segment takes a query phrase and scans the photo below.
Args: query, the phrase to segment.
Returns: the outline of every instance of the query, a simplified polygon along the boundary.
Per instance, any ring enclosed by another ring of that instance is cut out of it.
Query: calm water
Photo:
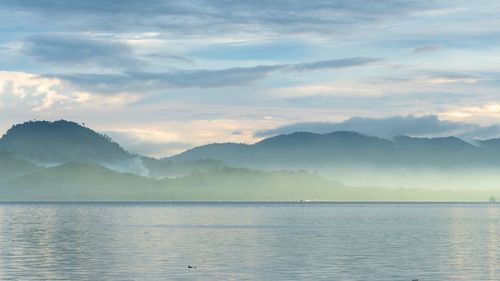
[[[100,204],[61,204],[0,204],[0,280],[291,280],[412,280],[500,280],[500,206],[485,204],[352,204],[244,203]],[[188,270],[188,265],[197,266]]]

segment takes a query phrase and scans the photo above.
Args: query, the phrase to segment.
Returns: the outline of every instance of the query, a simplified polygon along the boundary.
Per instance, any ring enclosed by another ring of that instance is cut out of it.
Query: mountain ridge
[[[32,187],[43,186],[49,192],[54,184],[63,192],[66,184],[75,194],[86,195],[79,189],[88,184],[90,192],[103,193],[93,187],[106,188],[106,184],[128,186],[130,192],[137,191],[131,186],[136,186],[151,195],[158,185],[181,189],[182,184],[192,191],[177,190],[175,194],[185,194],[198,198],[195,192],[197,185],[207,185],[219,191],[225,186],[225,190],[235,198],[241,198],[230,186],[246,186],[245,192],[258,196],[250,189],[251,185],[262,185],[271,190],[287,191],[284,185],[304,184],[303,188],[313,185],[340,187],[331,182],[339,181],[346,186],[366,186],[400,188],[444,188],[482,189],[496,187],[500,179],[500,139],[481,140],[473,144],[456,137],[422,138],[399,136],[392,139],[385,139],[349,131],[340,131],[323,134],[303,132],[274,136],[252,144],[232,143],[217,143],[196,147],[175,156],[160,159],[132,154],[105,136],[74,122],[61,120],[53,122],[33,121],[13,126],[0,140],[0,187],[6,187],[7,183],[36,192]],[[328,182],[302,174],[278,173],[282,170],[291,171],[305,170],[318,176]],[[232,168],[248,169],[235,173]],[[295,192],[300,195],[300,188],[295,187]],[[251,171],[262,171],[261,175]],[[77,175],[82,175],[80,182]],[[123,192],[117,187],[116,192]]]
[[[0,139],[0,151],[13,153],[23,158],[43,164],[56,164],[73,161],[86,162],[96,162],[105,163],[129,159],[132,155],[126,151],[118,144],[105,135],[96,132],[75,122],[63,120],[51,121],[30,121],[12,126]]]
[[[311,168],[315,163],[319,166],[351,163],[373,165],[383,164],[392,165],[407,165],[452,166],[473,164],[480,165],[500,164],[500,160],[495,156],[500,156],[500,140],[497,146],[495,140],[484,140],[475,145],[453,136],[448,137],[428,138],[404,136],[398,136],[391,139],[385,139],[348,131],[339,131],[325,134],[320,134],[305,132],[298,132],[271,137],[250,145],[246,144],[223,143],[200,146],[164,159],[179,160],[214,159],[222,161],[230,165],[248,165],[253,166],[266,165],[277,168],[293,167],[298,168]],[[290,161],[295,161],[298,165],[290,165]]]
[[[109,137],[73,121],[62,120],[52,121],[38,121],[34,120],[14,125],[0,138],[0,152],[15,155],[18,160],[22,159],[41,167],[50,167],[68,163],[78,163],[97,164],[116,171],[126,173],[132,173],[143,176],[164,177],[178,175],[182,176],[188,174],[195,169],[205,170],[211,166],[221,166],[220,163],[197,163],[201,161],[185,161],[179,166],[169,162],[130,153]],[[174,170],[175,174],[169,173],[170,169]],[[189,167],[190,163],[194,167]]]

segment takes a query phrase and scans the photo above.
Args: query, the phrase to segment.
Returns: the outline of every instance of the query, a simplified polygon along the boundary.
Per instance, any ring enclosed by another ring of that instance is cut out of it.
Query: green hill
[[[98,165],[69,163],[50,168],[40,169],[34,172],[22,175],[0,184],[0,201],[191,201],[298,201],[302,200],[335,201],[486,201],[491,195],[500,199],[500,192],[484,190],[474,191],[434,191],[419,189],[390,189],[374,187],[349,187],[336,182],[327,180],[316,175],[305,171],[280,171],[268,172],[237,168],[217,168],[204,172],[196,172],[189,176],[172,179],[157,180],[130,174],[117,172]]]
[[[53,122],[45,121],[31,121],[15,125],[6,132],[0,140],[0,151],[12,153],[18,156],[35,162],[52,164],[55,163],[78,162],[99,163],[109,163],[126,160],[132,156],[124,150],[124,149],[107,137],[77,123],[63,120]]]
[[[14,154],[2,152],[0,152],[0,182],[2,182],[20,175],[27,174],[38,170],[41,168],[28,161],[21,159],[17,158]]]

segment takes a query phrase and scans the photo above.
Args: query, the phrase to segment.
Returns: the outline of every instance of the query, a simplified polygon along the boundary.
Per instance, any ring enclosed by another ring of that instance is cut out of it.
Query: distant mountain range
[[[479,165],[500,165],[500,139],[479,140],[472,144],[455,137],[429,138],[417,138],[406,136],[399,136],[390,140],[347,131],[341,131],[324,134],[300,132],[267,138],[254,144],[244,144],[230,143],[210,144],[194,148],[175,156],[159,159],[137,155],[128,152],[108,137],[74,122],[61,120],[56,122],[42,121],[34,121],[16,125],[7,131],[0,140],[0,152],[7,153],[42,166],[51,166],[72,162],[98,164],[117,170],[141,174],[141,169],[152,170],[159,175],[163,174],[161,168],[173,170],[172,164],[186,163],[202,168],[220,167],[225,164],[253,168],[273,168],[314,169],[327,166],[366,165],[449,167]]]
[[[416,138],[402,136],[389,140],[346,131],[319,134],[300,132],[268,138],[254,144],[211,144],[194,148],[173,157],[158,159],[130,153],[109,138],[75,122],[61,120],[56,122],[42,121],[32,121],[16,125],[7,131],[0,140],[0,200],[225,200],[291,200],[310,199],[333,200],[436,200],[459,200],[463,198],[476,199],[489,197],[489,191],[483,188],[495,188],[500,179],[497,167],[500,167],[500,139],[478,141],[472,144],[454,137],[438,138]],[[455,193],[409,189],[386,189],[381,187],[440,187],[454,184],[458,187],[467,187],[476,192],[463,191]],[[353,185],[366,187],[347,187],[334,179]]]
[[[316,169],[328,166],[374,166],[399,167],[403,166],[412,167],[439,167],[443,168],[456,167],[487,166],[500,166],[500,139],[493,139],[477,142],[472,144],[455,137],[429,138],[417,138],[406,136],[398,136],[391,140],[374,137],[347,131],[339,131],[326,134],[319,134],[304,132],[300,132],[268,138],[252,145],[231,143],[217,144],[211,144],[194,148],[167,159],[176,161],[183,160],[215,159],[231,165],[250,167],[269,168]]]
[[[479,189],[500,188],[500,139],[478,140],[472,143],[466,142],[456,137],[420,138],[405,136],[398,136],[391,139],[387,139],[364,135],[356,132],[340,131],[326,134],[318,134],[306,132],[299,132],[271,137],[254,144],[239,144],[231,143],[211,144],[194,148],[166,159],[173,161],[193,161],[201,159],[217,159],[231,166],[268,170],[291,169],[303,169],[317,172],[320,176],[353,186],[377,186],[395,188],[403,187],[407,188],[454,189]]]

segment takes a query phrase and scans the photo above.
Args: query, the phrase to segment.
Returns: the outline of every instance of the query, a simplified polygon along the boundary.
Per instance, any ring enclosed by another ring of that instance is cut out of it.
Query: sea
[[[0,203],[0,280],[371,280],[422,280],[500,280],[500,204],[488,203],[440,203],[276,202],[220,202],[110,203]]]

